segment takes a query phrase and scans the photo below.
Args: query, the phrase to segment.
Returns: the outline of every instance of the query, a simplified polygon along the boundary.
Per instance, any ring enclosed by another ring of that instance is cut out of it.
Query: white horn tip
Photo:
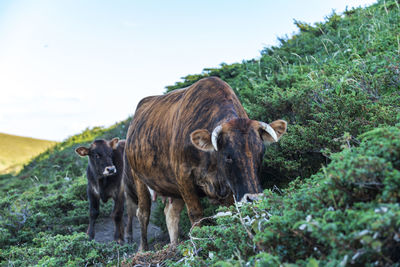
[[[274,129],[268,124],[264,122],[260,122],[262,126],[263,129],[272,137],[275,142],[278,142],[278,138]]]

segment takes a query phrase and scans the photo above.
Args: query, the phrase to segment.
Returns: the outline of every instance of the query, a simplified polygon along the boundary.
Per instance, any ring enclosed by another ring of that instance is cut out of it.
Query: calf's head
[[[117,148],[117,146],[119,139],[115,138],[110,141],[104,140],[96,140],[88,147],[79,147],[75,150],[77,154],[83,157],[88,155],[89,159],[89,168],[94,172],[95,176],[100,178],[116,174],[117,170],[113,162],[113,150]]]
[[[287,125],[286,121],[282,120],[277,120],[269,124],[244,118],[231,120],[216,127],[211,134],[207,129],[200,129],[191,133],[191,142],[197,149],[214,153],[217,163],[217,169],[216,178],[219,184],[227,184],[238,202],[247,193],[253,194],[262,192],[258,176],[261,168],[263,156],[266,150],[270,144],[277,142],[286,131]],[[228,194],[230,190],[224,190],[221,194],[225,193]]]

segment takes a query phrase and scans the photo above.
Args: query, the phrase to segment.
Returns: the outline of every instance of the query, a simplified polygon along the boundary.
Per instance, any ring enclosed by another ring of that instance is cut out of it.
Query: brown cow
[[[87,180],[88,178],[87,192],[89,203],[89,225],[87,233],[88,233],[90,239],[93,239],[95,235],[94,225],[99,213],[100,198],[105,203],[109,198],[113,198],[114,202],[114,208],[112,214],[115,228],[114,235],[114,240],[119,243],[123,243],[124,237],[123,220],[124,198],[124,192],[122,184],[123,164],[123,159],[125,143],[125,140],[119,141],[117,137],[110,141],[104,140],[96,140],[88,147],[79,147],[76,149],[76,153],[83,157],[88,155],[89,159],[87,170]],[[134,188],[133,193],[135,194]]]
[[[202,218],[203,211],[199,198],[204,196],[222,202],[233,195],[238,201],[247,193],[262,193],[258,177],[264,153],[269,144],[276,142],[286,131],[287,123],[280,119],[269,124],[249,119],[237,97],[229,85],[216,77],[203,79],[184,89],[176,90],[164,95],[147,97],[139,103],[127,133],[126,156],[137,190],[139,204],[138,217],[142,230],[141,249],[147,249],[147,227],[150,211],[150,197],[146,185],[162,196],[172,197],[174,201],[168,201],[165,211],[171,243],[177,244],[179,215],[185,203],[192,224]]]

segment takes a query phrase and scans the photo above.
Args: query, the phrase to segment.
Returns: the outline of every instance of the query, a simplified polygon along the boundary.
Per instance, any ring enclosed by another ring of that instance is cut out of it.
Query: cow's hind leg
[[[123,222],[124,202],[124,195],[123,191],[119,191],[118,195],[114,200],[114,208],[112,213],[112,217],[114,222],[114,241],[118,242],[119,244],[123,244],[124,240],[124,227]]]
[[[177,245],[178,243],[179,228],[180,214],[184,206],[184,201],[181,199],[175,199],[177,198],[171,199],[169,198],[166,205],[164,209],[164,213],[166,217],[166,221],[169,235],[171,244],[173,245]]]
[[[151,207],[151,200],[149,191],[147,187],[144,183],[140,181],[138,177],[134,177],[138,198],[138,207],[137,212],[136,214],[140,224],[141,232],[141,242],[139,247],[139,251],[143,251],[148,250],[147,234],[147,230],[149,222],[150,213]]]
[[[137,199],[133,199],[127,192],[125,195],[127,212],[128,218],[126,227],[127,239],[128,243],[132,243],[133,241],[133,217],[136,216],[138,205]]]

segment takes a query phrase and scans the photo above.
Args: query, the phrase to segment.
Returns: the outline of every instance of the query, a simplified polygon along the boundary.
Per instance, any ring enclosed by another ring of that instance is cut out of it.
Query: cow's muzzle
[[[104,168],[103,174],[104,176],[108,176],[113,175],[117,173],[116,167],[114,166],[108,166]]]
[[[252,194],[246,193],[248,194],[245,194],[239,202],[249,203],[252,202],[259,200],[263,194],[264,193],[258,193]]]
[[[229,187],[225,186],[226,185],[221,185],[217,188],[216,192],[218,199],[221,199],[222,200],[226,198],[230,195],[231,191],[230,191]]]

